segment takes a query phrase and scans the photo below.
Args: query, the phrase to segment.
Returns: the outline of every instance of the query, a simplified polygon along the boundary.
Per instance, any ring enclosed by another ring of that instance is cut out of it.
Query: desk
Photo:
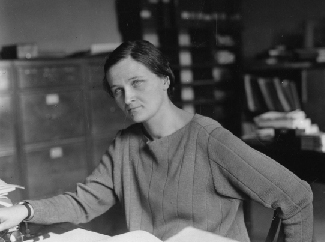
[[[29,223],[21,223],[20,226],[20,230],[24,235],[24,240],[28,240],[33,239],[36,241],[38,240],[37,237],[42,236],[45,238],[50,236],[48,235],[51,233],[61,234],[72,230],[76,228],[78,228],[78,226],[70,223],[63,223],[50,225],[46,225]],[[28,232],[27,230],[26,228],[28,228]]]

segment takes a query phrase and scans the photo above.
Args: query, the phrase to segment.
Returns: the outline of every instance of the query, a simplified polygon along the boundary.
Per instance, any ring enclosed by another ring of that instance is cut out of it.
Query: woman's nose
[[[124,99],[126,100],[124,100],[127,105],[133,102],[135,99],[134,91],[130,88],[126,88],[124,92]]]

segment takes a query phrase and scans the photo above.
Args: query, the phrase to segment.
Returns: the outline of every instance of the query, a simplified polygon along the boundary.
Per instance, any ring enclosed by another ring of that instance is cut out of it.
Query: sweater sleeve
[[[261,153],[253,149],[224,128],[217,128],[211,133],[208,145],[208,152],[216,191],[226,196],[241,199],[252,199],[260,203],[266,207],[280,210],[280,216],[283,220],[285,237],[285,242],[306,242],[312,240],[313,226],[313,208],[312,203],[313,195],[310,186],[284,167],[272,159]]]
[[[69,192],[46,199],[28,201],[32,206],[34,210],[34,217],[29,221],[35,223],[49,224],[63,222],[69,222],[77,224],[87,222],[103,213],[116,203],[117,198],[114,192],[113,163],[114,156],[116,156],[116,142],[113,143],[102,157],[101,161],[95,170],[86,179],[84,183],[78,183],[75,192]]]

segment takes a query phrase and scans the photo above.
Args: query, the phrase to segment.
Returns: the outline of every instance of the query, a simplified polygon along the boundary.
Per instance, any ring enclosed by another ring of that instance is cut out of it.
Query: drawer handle
[[[24,71],[25,75],[31,75],[39,73],[38,72],[38,70],[36,69],[25,69]]]
[[[60,100],[59,99],[59,95],[57,94],[50,94],[46,95],[46,104],[49,105],[54,105],[58,104]]]
[[[50,158],[53,159],[61,158],[63,156],[63,152],[62,147],[54,147],[50,149]]]
[[[5,70],[1,70],[0,68],[0,77],[7,76],[7,71]]]

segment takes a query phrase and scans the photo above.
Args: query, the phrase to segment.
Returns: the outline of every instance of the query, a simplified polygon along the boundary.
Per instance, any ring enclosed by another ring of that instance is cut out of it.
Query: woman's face
[[[168,100],[167,90],[169,86],[169,79],[159,77],[148,69],[147,67],[129,57],[120,61],[109,69],[107,74],[107,78],[114,97],[119,107],[123,110],[125,114],[135,122],[147,122],[155,118],[159,119],[159,114],[162,109],[164,103]]]

